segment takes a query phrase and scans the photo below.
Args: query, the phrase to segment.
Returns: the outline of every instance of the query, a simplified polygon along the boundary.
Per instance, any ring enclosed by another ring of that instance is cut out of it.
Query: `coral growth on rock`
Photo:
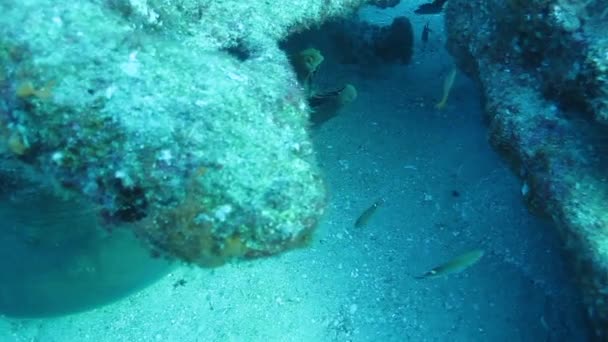
[[[246,258],[273,254],[306,243],[324,207],[324,191],[308,134],[308,104],[285,53],[277,47],[277,41],[291,33],[354,11],[364,0],[287,2],[279,7],[267,1],[131,1],[127,0],[64,2],[45,0],[8,1],[0,2],[0,168],[24,167],[35,181],[51,184],[61,195],[80,194],[96,205],[107,227],[128,222],[143,240],[160,252],[205,266],[217,266],[235,257]]]
[[[534,0],[530,1],[476,0],[450,0],[446,12],[446,24],[449,36],[448,46],[460,67],[476,80],[482,88],[490,129],[491,142],[513,166],[514,171],[522,177],[524,183],[522,192],[533,210],[552,219],[558,228],[573,264],[598,341],[608,338],[608,218],[607,140],[608,86],[608,41],[605,34],[608,30],[604,1]]]

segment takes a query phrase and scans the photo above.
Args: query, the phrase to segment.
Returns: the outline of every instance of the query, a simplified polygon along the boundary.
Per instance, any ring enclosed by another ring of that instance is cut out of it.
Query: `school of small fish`
[[[417,279],[435,278],[457,273],[464,271],[478,262],[482,258],[485,253],[482,249],[474,249],[457,256],[443,263],[420,275],[413,277]],[[367,226],[370,220],[377,211],[377,209],[385,203],[385,199],[381,198],[374,202],[359,215],[354,224],[354,228],[361,228]]]

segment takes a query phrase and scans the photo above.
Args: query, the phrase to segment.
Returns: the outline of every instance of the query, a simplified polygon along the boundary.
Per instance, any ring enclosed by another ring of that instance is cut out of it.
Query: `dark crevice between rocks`
[[[234,45],[224,48],[223,50],[240,61],[244,62],[250,59],[254,54],[254,50],[250,47],[248,45],[243,39],[238,39]]]
[[[408,65],[412,58],[414,37],[413,28],[408,18],[401,16],[394,19],[391,24],[383,26],[352,18],[341,19],[326,23],[318,28],[290,35],[278,45],[287,53],[311,109],[310,120],[313,128],[318,127],[334,117],[345,107],[357,98],[357,84],[343,83],[351,80],[328,79],[333,73],[323,71],[349,67],[354,73],[369,74],[392,65]]]

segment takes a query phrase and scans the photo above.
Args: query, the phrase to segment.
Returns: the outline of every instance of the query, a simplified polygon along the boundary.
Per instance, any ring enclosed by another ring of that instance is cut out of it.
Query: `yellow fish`
[[[417,279],[421,279],[438,277],[454,273],[458,273],[468,268],[476,263],[481,259],[484,254],[483,250],[476,249],[463,254],[458,256],[443,264],[438,266],[427,272],[419,276],[414,277]]]
[[[443,92],[443,96],[441,100],[436,104],[435,108],[440,110],[444,109],[447,103],[448,98],[456,76],[457,70],[456,68],[453,68],[450,72],[446,77],[444,81]]]

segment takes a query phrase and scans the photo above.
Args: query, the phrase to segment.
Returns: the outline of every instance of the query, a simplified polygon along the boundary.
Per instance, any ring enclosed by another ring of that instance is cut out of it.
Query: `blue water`
[[[0,241],[5,262],[0,291],[0,341],[586,341],[583,307],[553,225],[531,215],[523,205],[520,182],[489,146],[478,90],[464,74],[459,73],[444,111],[433,109],[442,94],[443,79],[454,64],[443,48],[440,17],[433,17],[430,22],[437,30],[424,50],[418,41],[411,65],[367,68],[339,65],[329,52],[317,78],[320,85],[330,87],[348,82],[357,86],[358,98],[337,116],[311,133],[329,192],[328,209],[310,247],[269,259],[233,264],[213,270],[177,265],[171,266],[140,256],[134,240],[114,240],[103,233],[75,236],[76,246],[44,249],[48,252],[16,268],[15,254],[25,255],[35,249],[12,235],[8,223]],[[478,248],[487,252],[479,262],[463,272],[442,278],[418,280],[414,277],[463,252]],[[53,253],[63,254],[56,262],[74,262],[71,268],[80,280],[85,273],[87,282],[75,285],[68,275],[50,267]],[[363,228],[354,228],[355,219],[379,197],[385,200]],[[388,12],[376,13],[372,9],[368,16],[381,19]],[[42,279],[54,287],[33,288]],[[417,32],[427,19],[414,22]],[[15,218],[5,211],[5,223]],[[118,250],[120,258],[109,258]],[[124,260],[137,260],[126,266]]]

